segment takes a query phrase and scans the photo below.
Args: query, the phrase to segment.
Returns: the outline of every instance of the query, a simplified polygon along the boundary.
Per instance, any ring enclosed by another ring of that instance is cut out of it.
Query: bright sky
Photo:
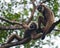
[[[51,42],[55,43],[54,44],[54,46],[50,45],[51,46],[45,45],[43,45],[43,48],[55,48],[55,46],[59,46],[57,47],[60,48],[60,37],[56,36],[57,37],[51,36],[50,40],[51,38]],[[9,0],[4,0],[8,3],[11,1]],[[25,48],[23,46],[20,48]],[[22,0],[18,0],[16,1],[20,1]],[[49,39],[48,36],[47,39]],[[45,38],[44,42],[46,40]],[[60,3],[60,0],[59,1]],[[60,12],[59,11],[59,13],[60,13]],[[60,36],[60,35],[59,34],[59,36]],[[14,48],[14,47],[13,46],[13,48]]]

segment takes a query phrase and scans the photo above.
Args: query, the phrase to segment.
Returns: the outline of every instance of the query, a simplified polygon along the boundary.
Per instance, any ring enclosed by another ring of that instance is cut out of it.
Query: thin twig
[[[54,31],[60,31],[60,29],[54,29]]]
[[[0,20],[5,21],[8,23],[13,24],[11,25],[17,24],[22,26],[22,24],[20,23],[15,21],[11,21],[2,17],[0,17]]]

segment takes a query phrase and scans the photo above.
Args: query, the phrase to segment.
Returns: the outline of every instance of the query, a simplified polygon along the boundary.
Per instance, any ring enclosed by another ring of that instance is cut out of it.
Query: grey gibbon
[[[35,22],[31,22],[31,23],[28,24],[30,25],[23,25],[27,28],[25,28],[24,37],[22,38],[16,34],[14,34],[10,35],[7,41],[7,43],[11,43],[9,42],[13,41],[14,38],[18,40],[19,41],[21,41],[25,39],[26,37],[27,39],[27,40],[22,42],[21,44],[25,44],[29,42],[31,39],[35,40],[39,38],[39,36],[40,38],[42,34],[40,32],[38,35],[36,31],[38,27],[36,26],[38,26]]]
[[[51,9],[42,4],[40,4],[37,8],[37,9],[41,14],[42,12],[43,17],[40,16],[39,18],[39,22],[38,25],[40,29],[41,27],[41,23],[45,26],[42,28],[43,32],[43,34],[46,34],[47,33],[54,22],[54,14]],[[44,39],[46,37],[44,36],[41,38]]]
[[[41,28],[43,33],[41,40],[42,39],[44,39],[46,34],[50,33],[54,28],[56,24],[57,25],[60,21],[60,20],[54,23],[54,14],[51,9],[47,7],[41,3],[41,4],[37,6],[37,10],[41,13],[42,13],[43,17],[41,15],[38,20],[39,20],[38,23],[39,28],[41,31]],[[42,29],[41,27],[41,22],[44,26]]]

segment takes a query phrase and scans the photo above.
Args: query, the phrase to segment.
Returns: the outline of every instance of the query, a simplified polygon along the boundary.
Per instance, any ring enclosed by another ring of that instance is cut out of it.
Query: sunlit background
[[[46,45],[39,45],[42,46],[43,48],[55,48],[56,46],[58,46],[58,48],[60,48],[60,37],[59,38],[60,34],[58,34],[58,36],[51,35],[51,38],[49,36],[45,38],[43,41],[46,43],[46,40],[50,40],[52,42],[52,44],[54,43],[54,45],[53,46],[50,43],[48,43],[49,45],[46,44]],[[14,13],[22,12],[23,11],[22,7],[23,7],[23,5],[20,5],[19,6],[15,8],[15,6],[12,7],[14,9]],[[3,1],[6,1],[6,3],[11,3],[11,0],[2,0],[2,3]],[[27,7],[26,8],[30,8],[31,7],[32,8],[32,5],[29,4],[27,4]],[[16,0],[17,2],[19,2],[24,0]],[[21,48],[24,48],[24,46],[23,45],[20,45],[21,46]],[[60,15],[60,7],[58,13]],[[58,18],[56,17],[55,20],[58,20]],[[58,2],[60,2],[60,0]],[[15,48],[14,46],[13,48]],[[29,3],[29,0],[28,0]],[[31,47],[34,48],[34,47]],[[49,45],[51,45],[49,46]],[[39,1],[39,0],[38,0]],[[28,6],[29,6],[29,7]],[[6,7],[7,8],[7,7]],[[30,13],[29,13],[30,14]],[[38,42],[38,41],[37,41]],[[37,43],[36,43],[37,44]],[[11,48],[12,48],[12,47]]]

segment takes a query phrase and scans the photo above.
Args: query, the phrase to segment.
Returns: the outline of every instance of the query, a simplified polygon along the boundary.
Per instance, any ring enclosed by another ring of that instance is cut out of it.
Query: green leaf
[[[24,15],[28,16],[28,12],[27,9],[24,9]]]

